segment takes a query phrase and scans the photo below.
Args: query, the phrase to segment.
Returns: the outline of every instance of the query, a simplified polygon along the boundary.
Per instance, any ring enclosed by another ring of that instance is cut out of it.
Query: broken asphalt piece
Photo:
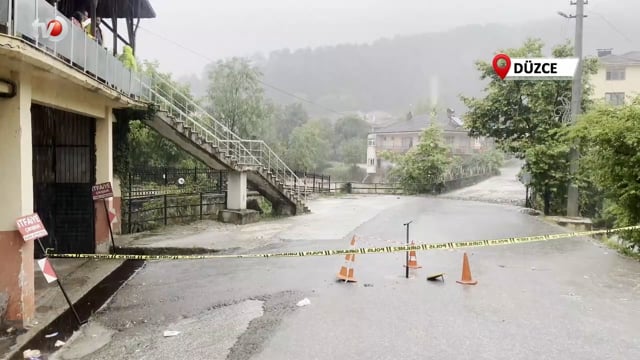
[[[304,299],[298,302],[297,305],[298,307],[302,307],[305,306],[310,305],[311,302],[310,301],[308,298],[304,298]]]
[[[54,345],[56,347],[60,347],[66,344],[64,343],[66,342],[60,341],[62,340],[57,340]]]
[[[363,285],[365,286],[363,287],[373,287],[374,285],[369,283],[367,283]]]
[[[49,338],[54,337],[58,335],[58,332],[54,332],[54,333],[47,334],[46,333],[45,338]]]
[[[163,334],[164,337],[171,337],[176,336],[180,334],[180,331],[173,331],[165,330]]]

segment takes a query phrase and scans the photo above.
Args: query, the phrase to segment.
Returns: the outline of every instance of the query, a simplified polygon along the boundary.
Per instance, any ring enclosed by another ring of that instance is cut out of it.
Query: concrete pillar
[[[115,211],[116,216],[116,220],[113,222],[112,227],[115,234],[122,234],[122,199],[121,180],[114,174],[113,181],[113,186],[114,196],[112,200],[112,205]]]
[[[16,228],[15,220],[19,217],[33,212],[32,144],[31,133],[31,82],[30,71],[24,70],[1,75],[9,77],[17,84],[17,94],[12,98],[0,99],[0,189],[2,193],[2,206],[0,206],[0,301],[6,303],[6,314],[0,314],[0,320],[19,328],[27,326],[33,320],[35,306],[34,295],[34,241],[24,242]],[[0,309],[5,305],[0,302]]]
[[[227,176],[228,176],[227,189],[228,192],[227,197],[227,209],[232,210],[245,210],[247,201],[247,181],[246,172],[230,171]]]
[[[113,188],[113,126],[114,116],[110,107],[106,107],[103,118],[96,118],[96,136],[95,140],[96,148],[96,183],[111,182]],[[94,203],[95,211],[95,231],[96,253],[108,253],[110,244],[109,221],[104,209],[103,200],[99,200]],[[107,200],[107,205],[109,210],[113,209],[113,198]]]

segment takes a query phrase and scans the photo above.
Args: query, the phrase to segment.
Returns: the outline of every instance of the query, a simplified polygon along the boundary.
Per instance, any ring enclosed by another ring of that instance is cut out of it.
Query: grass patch
[[[265,217],[269,217],[273,216],[273,209],[272,205],[269,201],[262,197],[259,200],[259,205],[263,212],[263,216]]]
[[[598,240],[603,244],[609,248],[616,251],[622,255],[635,259],[640,261],[640,252],[639,252],[633,248],[636,247],[632,244],[623,244],[619,242],[619,240],[605,236],[603,236]]]

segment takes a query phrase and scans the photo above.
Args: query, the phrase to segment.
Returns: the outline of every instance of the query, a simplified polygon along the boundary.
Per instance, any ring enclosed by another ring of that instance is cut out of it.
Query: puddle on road
[[[83,296],[74,306],[81,320],[86,320],[102,307],[125,282],[132,277],[134,273],[144,265],[145,260],[126,260],[126,261]],[[71,309],[68,309],[50,324],[39,332],[28,342],[22,346],[10,360],[23,360],[23,351],[29,349],[35,349],[40,350],[42,354],[50,354],[58,350],[54,345],[57,340],[67,341],[76,330],[78,330],[79,326]],[[57,333],[57,336],[46,338],[46,334]]]

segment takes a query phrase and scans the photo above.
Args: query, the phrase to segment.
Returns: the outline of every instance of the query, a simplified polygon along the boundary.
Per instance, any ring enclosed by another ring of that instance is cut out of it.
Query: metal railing
[[[150,94],[149,101],[157,105],[177,120],[183,122],[204,138],[209,143],[217,147],[222,151],[228,153],[241,167],[254,168],[263,168],[275,176],[275,180],[301,199],[306,200],[306,194],[303,183],[298,177],[274,151],[263,140],[247,140],[241,138],[224,124],[217,120],[199,104],[183,92],[176,88],[168,81],[158,74],[152,74],[152,81],[142,84],[149,89],[145,92]]]
[[[149,97],[143,84],[149,80],[140,74],[134,74],[121,63],[110,51],[88,36],[84,30],[78,26],[73,25],[72,21],[57,11],[57,8],[42,0],[3,0],[0,6],[0,25],[6,26],[7,35],[18,38],[32,45],[36,49],[50,55],[90,77],[131,98],[138,98]],[[57,36],[52,36],[47,29],[48,22],[54,19],[61,19],[63,23],[64,33]]]
[[[0,6],[0,25],[6,26],[8,35],[24,40],[39,50],[50,55],[90,77],[104,84],[128,97],[153,103],[177,120],[182,122],[202,137],[206,143],[216,147],[225,154],[243,170],[258,168],[266,169],[275,176],[275,180],[301,199],[306,200],[306,192],[301,191],[301,181],[276,153],[262,140],[246,140],[241,138],[227,127],[212,116],[197,103],[160,76],[154,74],[150,76],[129,71],[110,51],[88,36],[82,28],[73,25],[72,21],[58,12],[57,8],[42,0],[9,0],[6,8]],[[66,24],[66,35],[54,38],[48,33],[47,24],[52,19],[62,19]]]

